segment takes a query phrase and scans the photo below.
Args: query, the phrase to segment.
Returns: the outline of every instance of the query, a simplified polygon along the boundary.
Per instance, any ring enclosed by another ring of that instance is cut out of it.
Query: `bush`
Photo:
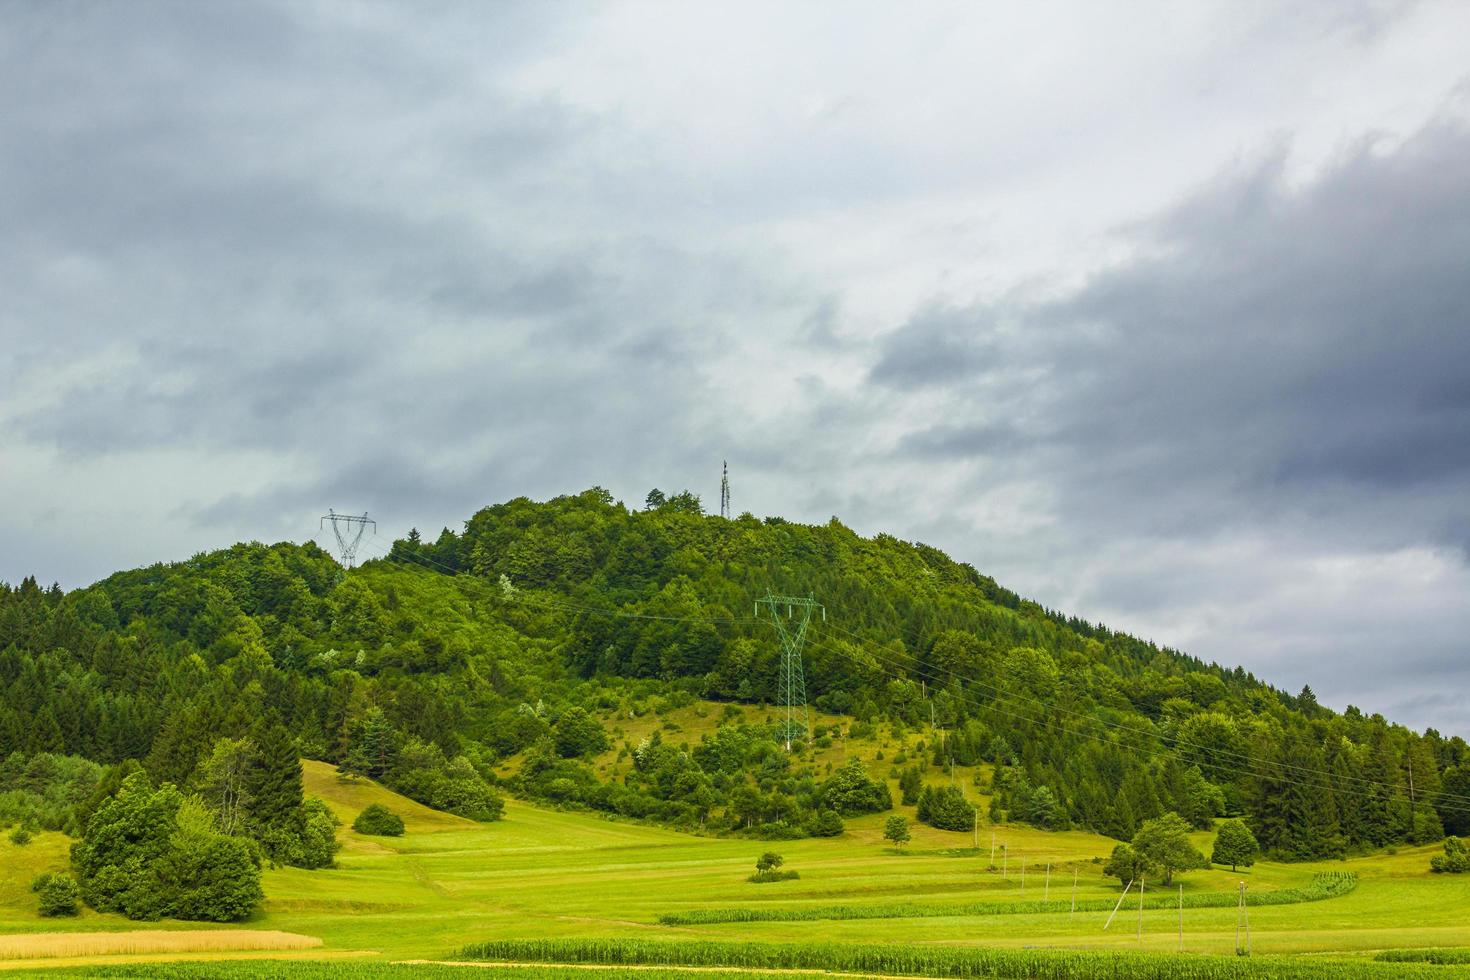
[[[762,854],[756,863],[757,872],[748,878],[749,882],[757,883],[795,879],[799,877],[799,873],[792,871],[782,871],[778,870],[784,862],[783,856],[773,851],[769,851]]]
[[[32,882],[31,890],[39,895],[39,914],[44,917],[72,916],[78,913],[79,888],[74,878],[68,873],[54,873],[48,872],[40,875]]]
[[[1459,838],[1451,836],[1445,839],[1444,846],[1444,854],[1431,858],[1431,870],[1436,873],[1461,873],[1470,872],[1470,855],[1463,841]]]
[[[9,841],[16,846],[24,846],[30,843],[33,835],[29,829],[22,825],[15,828],[9,835]]]
[[[809,831],[813,837],[836,837],[841,835],[845,830],[842,818],[835,810],[823,809],[818,812],[812,821]]]
[[[383,805],[374,803],[363,810],[353,823],[353,830],[361,834],[377,836],[403,836],[405,828],[402,819]]]

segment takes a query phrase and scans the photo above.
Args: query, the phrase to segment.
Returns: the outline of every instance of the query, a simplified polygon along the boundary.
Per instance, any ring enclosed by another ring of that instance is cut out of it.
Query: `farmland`
[[[1232,954],[1238,914],[1232,903],[1207,908],[1246,881],[1249,895],[1312,889],[1324,872],[1354,872],[1357,883],[1336,896],[1248,909],[1253,962],[1306,953],[1350,957],[1363,976],[1408,975],[1407,970],[1455,971],[1455,967],[1372,963],[1372,954],[1389,949],[1470,947],[1470,881],[1427,873],[1430,847],[1318,864],[1260,864],[1235,874],[1219,869],[1186,873],[1161,908],[1150,894],[1141,913],[1130,898],[1106,932],[1103,926],[1120,890],[1096,862],[1115,842],[1084,832],[1049,833],[1014,825],[981,828],[979,853],[972,836],[917,826],[906,854],[891,849],[881,838],[881,815],[853,819],[842,838],[771,842],[709,837],[508,801],[505,820],[483,825],[422,807],[364,780],[344,782],[325,764],[307,762],[307,791],[324,798],[344,823],[338,867],[328,871],[268,870],[264,910],[236,928],[165,922],[146,925],[148,940],[89,953],[82,935],[138,929],[121,917],[85,912],[77,919],[39,920],[24,884],[36,872],[65,866],[66,838],[46,832],[24,849],[0,842],[6,871],[0,878],[0,934],[27,935],[28,954],[0,961],[6,967],[102,963],[189,955],[306,958],[338,971],[366,971],[369,963],[460,958],[485,941],[521,944],[479,951],[498,959],[569,961],[608,959],[607,948],[627,945],[627,964],[679,962],[701,949],[708,966],[869,970],[874,948],[903,946],[909,975],[1012,975],[966,972],[964,947],[1151,953],[1174,965],[1181,941],[1177,897],[1184,896],[1183,945],[1188,954]],[[367,838],[345,829],[357,812],[377,801],[403,816],[408,833],[398,838]],[[753,886],[745,881],[757,854],[777,848],[800,879]],[[770,920],[667,925],[658,920],[719,919],[729,909],[761,909]],[[820,960],[793,959],[789,950],[817,943],[850,952]],[[999,863],[1004,846],[1006,874],[988,870],[992,829]],[[55,958],[36,957],[39,933],[53,937]],[[758,943],[761,956],[710,953]],[[1005,914],[977,915],[988,904],[1018,909]],[[179,943],[171,947],[156,937],[177,930]],[[271,947],[261,936],[294,936]],[[1070,912],[1074,869],[1078,912]],[[321,976],[378,976],[367,971]],[[1227,962],[1191,956],[1193,963]]]

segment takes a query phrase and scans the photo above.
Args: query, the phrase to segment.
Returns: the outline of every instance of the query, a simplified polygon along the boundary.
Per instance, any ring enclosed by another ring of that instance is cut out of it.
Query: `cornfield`
[[[660,915],[658,923],[672,926],[703,925],[734,922],[951,917],[1068,913],[1073,907],[1069,899],[1048,901],[1043,900],[952,904],[907,903],[884,905],[839,905],[790,908],[709,908]],[[1247,906],[1281,905],[1324,900],[1346,895],[1357,886],[1356,873],[1334,871],[1319,873],[1305,887],[1245,894]],[[1238,896],[1232,892],[1207,892],[1183,896],[1183,906],[1188,909],[1236,907]],[[1178,909],[1180,899],[1176,894],[1166,892],[1144,896],[1144,909]],[[1117,898],[1094,898],[1077,901],[1077,912],[1107,912],[1113,909]],[[1137,898],[1130,900],[1129,909],[1137,909]]]
[[[185,953],[206,952],[300,950],[321,946],[319,938],[278,931],[220,929],[216,930],[145,930],[87,933],[61,932],[0,936],[0,960],[9,960],[82,957],[106,955]]]
[[[1384,962],[1407,963],[1414,962],[1445,965],[1470,964],[1470,948],[1425,948],[1423,949],[1404,949],[1386,950],[1379,953],[1374,959]]]
[[[1281,956],[1243,958],[1184,954],[971,948],[928,946],[802,945],[730,942],[548,939],[488,941],[461,948],[455,958],[496,962],[727,967],[764,970],[821,970],[892,976],[1008,980],[1372,980],[1392,978],[1468,978],[1470,971],[1431,965]]]

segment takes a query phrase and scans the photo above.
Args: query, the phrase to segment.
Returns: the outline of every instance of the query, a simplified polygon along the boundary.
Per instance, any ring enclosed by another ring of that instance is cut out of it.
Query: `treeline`
[[[1309,689],[1287,696],[1252,677],[1043,609],[933,548],[882,535],[865,540],[835,520],[820,526],[705,516],[694,495],[652,493],[642,508],[626,508],[598,489],[541,503],[520,499],[487,508],[430,542],[415,532],[394,543],[387,557],[346,572],[315,546],[251,544],[119,575],[66,595],[29,581],[0,590],[0,752],[63,753],[110,764],[136,757],[155,781],[186,782],[219,735],[240,739],[269,708],[306,755],[374,776],[420,800],[483,819],[497,815],[495,764],[519,758],[509,789],[531,797],[681,824],[773,835],[830,831],[843,812],[827,796],[834,774],[815,769],[806,752],[784,753],[761,725],[729,726],[699,746],[658,739],[614,747],[596,715],[699,698],[754,705],[775,700],[779,649],[769,621],[758,617],[752,601],[765,593],[815,595],[828,609],[807,645],[806,688],[818,708],[852,717],[845,732],[808,732],[808,740],[926,731],[923,766],[994,764],[990,819],[1094,829],[1127,841],[1144,822],[1174,811],[1201,828],[1220,816],[1244,816],[1268,853],[1304,858],[1470,831],[1470,753],[1463,739],[1416,733],[1352,709],[1341,715],[1317,705]],[[923,810],[939,826],[975,820],[973,813],[931,794]],[[588,761],[611,746],[619,751],[612,780],[601,779]]]

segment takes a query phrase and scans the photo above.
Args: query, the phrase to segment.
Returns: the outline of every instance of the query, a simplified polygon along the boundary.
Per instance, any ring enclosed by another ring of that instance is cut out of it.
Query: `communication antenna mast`
[[[360,516],[350,515],[339,515],[329,508],[329,513],[321,518],[321,528],[330,522],[338,544],[338,550],[341,562],[346,567],[351,569],[354,565],[356,552],[368,525],[372,525],[374,534],[376,534],[376,522],[370,519],[366,513]]]
[[[730,490],[728,478],[728,465],[727,461],[722,461],[722,476],[720,498],[720,514],[722,518],[729,519],[731,515],[731,509]]]
[[[791,750],[793,740],[805,736],[810,730],[801,651],[813,614],[820,613],[822,620],[826,619],[825,608],[812,597],[778,596],[769,593],[755,604],[755,614],[759,616],[762,605],[769,609],[782,646],[782,657],[778,673],[777,700],[785,712],[780,734],[787,750]]]

